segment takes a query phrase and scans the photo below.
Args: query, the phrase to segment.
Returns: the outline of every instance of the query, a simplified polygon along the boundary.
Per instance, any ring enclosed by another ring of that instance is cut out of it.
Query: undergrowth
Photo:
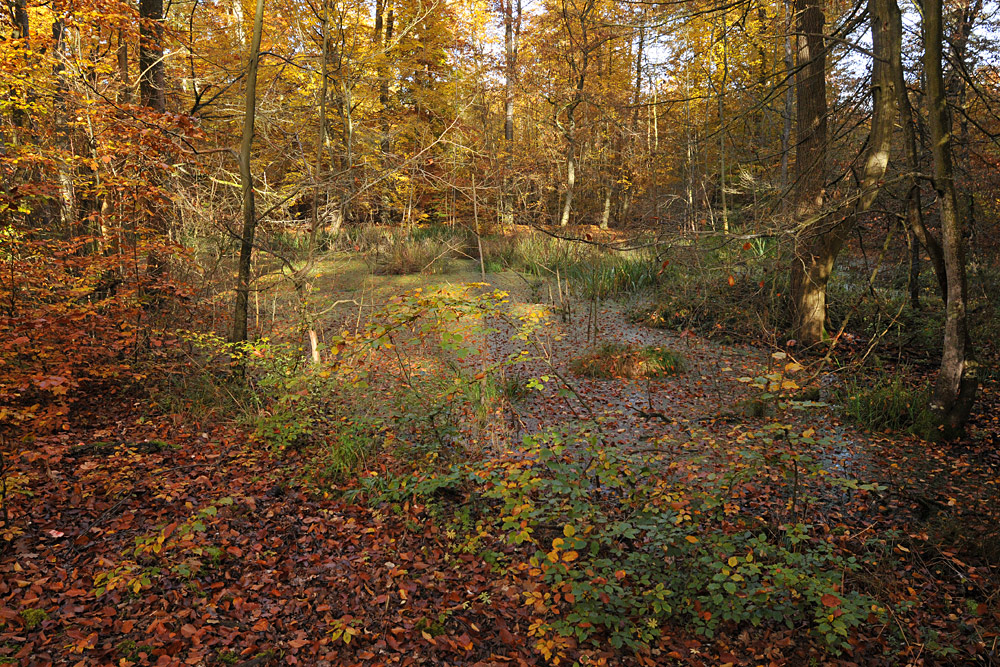
[[[913,387],[904,371],[893,374],[874,379],[857,377],[849,379],[841,391],[842,399],[846,416],[870,431],[886,431],[909,432],[927,439],[934,439],[934,419],[929,409],[930,390],[925,387]]]
[[[851,586],[851,574],[861,568],[856,558],[805,520],[806,494],[791,497],[791,512],[781,524],[768,524],[759,517],[732,509],[733,485],[752,483],[756,476],[819,477],[825,473],[798,453],[778,456],[752,449],[743,453],[744,464],[723,475],[700,476],[698,485],[677,466],[648,462],[615,448],[603,448],[594,434],[585,431],[549,431],[525,438],[524,447],[507,458],[455,465],[441,473],[425,473],[394,479],[374,501],[397,507],[414,497],[432,506],[444,497],[458,495],[474,513],[449,529],[457,533],[474,524],[476,535],[498,530],[511,544],[520,545],[521,565],[532,582],[522,600],[534,617],[529,633],[545,659],[565,659],[575,646],[581,651],[572,658],[580,660],[605,644],[643,652],[658,641],[667,624],[680,622],[706,638],[748,626],[808,627],[835,655],[851,648],[851,640],[858,627],[885,619],[882,603]],[[780,449],[773,432],[760,432],[754,442],[765,441]],[[865,493],[878,487],[844,480]],[[784,435],[789,450],[795,449],[794,436]]]
[[[615,342],[604,342],[571,362],[571,369],[578,375],[597,378],[626,378],[659,377],[677,374],[683,371],[683,364],[678,354],[662,346],[639,346]]]
[[[496,272],[511,270],[532,276],[547,278],[567,284],[581,298],[604,298],[640,291],[655,285],[658,266],[655,254],[647,250],[616,251],[587,244],[532,234],[512,236],[500,235],[483,238],[483,254],[487,271]]]

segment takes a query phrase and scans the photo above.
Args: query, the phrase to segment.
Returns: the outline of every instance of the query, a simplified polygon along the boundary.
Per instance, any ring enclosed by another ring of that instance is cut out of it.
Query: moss
[[[20,615],[24,623],[25,629],[29,630],[33,630],[39,627],[43,622],[49,618],[48,612],[43,609],[39,609],[26,609],[20,612]]]

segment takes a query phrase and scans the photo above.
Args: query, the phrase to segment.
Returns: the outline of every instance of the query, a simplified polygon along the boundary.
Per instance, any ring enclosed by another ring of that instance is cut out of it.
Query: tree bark
[[[567,124],[568,130],[566,134],[567,146],[567,175],[565,196],[559,222],[560,227],[564,227],[568,226],[571,215],[576,180],[575,141],[575,121],[573,117],[573,109],[569,109],[569,116]]]
[[[120,83],[119,102],[127,104],[131,102],[132,94],[130,87],[130,83],[128,69],[128,49],[124,29],[118,29],[118,43],[116,51],[116,56],[119,73]]]
[[[165,95],[165,70],[163,58],[163,0],[139,0],[140,28],[139,69],[140,103],[162,113],[166,110]]]
[[[957,202],[951,153],[951,136],[942,67],[942,0],[925,0],[923,20],[925,50],[924,54],[928,115],[933,161],[933,181],[940,209],[942,243],[947,282],[946,314],[941,364],[930,406],[944,439],[951,439],[962,434],[969,417],[978,385],[967,321],[964,243],[962,235],[963,224]]]
[[[825,335],[826,305],[826,285],[833,267],[833,259],[836,255],[835,240],[824,228],[830,223],[824,211],[826,202],[827,148],[826,51],[823,34],[825,19],[819,0],[796,0],[797,28],[797,49],[796,96],[798,100],[797,112],[796,191],[796,215],[797,227],[791,284],[794,315],[793,328],[800,343],[809,346],[821,342]]]
[[[255,204],[251,166],[251,152],[254,134],[256,103],[256,88],[263,21],[264,0],[257,0],[253,28],[253,34],[247,69],[247,79],[245,99],[245,111],[239,160],[240,166],[243,218],[243,227],[241,237],[233,328],[231,339],[234,343],[247,341],[248,301],[250,285],[251,263],[256,225]]]
[[[379,81],[380,127],[379,147],[381,154],[381,162],[384,169],[391,147],[389,116],[390,94],[387,63],[389,46],[392,38],[394,19],[392,0],[376,0],[375,10],[373,39],[375,48],[382,50],[376,69]],[[388,193],[383,190],[377,206],[377,217],[382,224],[388,224],[390,217],[390,202]]]

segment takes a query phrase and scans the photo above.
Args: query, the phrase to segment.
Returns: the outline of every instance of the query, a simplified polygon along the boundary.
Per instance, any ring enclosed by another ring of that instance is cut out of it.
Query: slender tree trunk
[[[942,299],[947,302],[947,278],[943,253],[940,242],[926,226],[923,216],[923,208],[921,203],[920,170],[920,157],[914,122],[914,113],[906,86],[901,56],[902,26],[900,11],[896,0],[890,0],[895,34],[891,43],[892,50],[891,63],[903,133],[903,142],[910,172],[908,179],[909,185],[906,201],[906,219],[911,232],[927,251],[938,282]],[[919,261],[919,249],[915,249],[915,261]]]
[[[856,215],[870,210],[879,191],[888,166],[896,117],[897,96],[891,61],[895,51],[896,25],[900,19],[895,0],[869,0],[869,10],[874,54],[871,91],[873,112],[862,181],[862,190],[855,206],[855,215],[845,229],[839,231],[845,238],[856,222]]]
[[[118,35],[118,43],[116,53],[120,82],[119,102],[127,104],[130,103],[132,95],[131,86],[128,69],[128,49],[124,30],[119,28]]]
[[[608,230],[609,228],[612,193],[613,187],[609,183],[604,189],[604,199],[601,219],[598,227],[602,230]]]
[[[391,148],[391,143],[389,117],[390,93],[387,60],[394,27],[394,15],[392,5],[392,0],[376,0],[375,30],[374,39],[377,48],[382,50],[377,69],[379,81],[379,95],[381,128],[379,146],[381,154],[381,160],[384,170]],[[390,217],[390,201],[387,193],[382,194],[378,208],[378,216],[381,224],[388,224]]]
[[[575,137],[575,122],[573,119],[573,109],[569,112],[567,140],[567,175],[565,196],[559,222],[560,227],[566,227],[569,223],[571,215],[576,180]]]
[[[791,136],[795,89],[790,80],[786,80],[787,87],[784,98],[783,119],[781,143],[781,183],[783,203],[782,209],[787,216],[789,209],[788,203],[789,175],[789,162],[791,150]],[[782,0],[784,15],[784,64],[786,77],[791,77],[794,70],[794,62],[792,44],[791,0]]]
[[[646,36],[646,11],[643,9],[635,66],[635,84],[633,94],[633,110],[631,126],[628,140],[625,144],[630,158],[634,160],[637,156],[637,139],[640,130],[639,119],[639,110],[642,93],[643,68]],[[635,173],[637,169],[636,165],[627,166],[623,159],[621,170],[628,178],[629,182],[624,187],[619,189],[622,193],[621,204],[619,208],[619,216],[620,224],[627,224],[630,215],[632,199],[634,192]]]
[[[247,341],[248,301],[250,286],[251,263],[256,226],[255,199],[251,166],[251,152],[254,134],[256,103],[256,88],[263,21],[264,0],[256,0],[253,34],[248,60],[244,123],[239,157],[243,212],[243,227],[241,237],[233,328],[231,339],[234,343]]]
[[[827,150],[826,52],[823,35],[825,20],[820,0],[796,0],[798,70],[796,74],[797,109],[796,194],[796,213],[797,227],[791,285],[794,314],[794,330],[800,342],[810,347],[823,340],[825,333],[826,307],[826,285],[833,267],[834,249],[828,245],[829,237],[824,228],[828,223],[828,217],[824,212],[826,202]]]
[[[726,86],[728,85],[728,47],[727,12],[723,11],[721,29],[721,33],[723,49],[722,58],[722,78],[718,93],[719,137],[719,162],[720,176],[719,174],[721,213],[724,233],[729,233],[727,193],[726,192],[726,147],[725,142],[726,128],[724,99]]]
[[[951,153],[950,127],[942,68],[942,0],[925,0],[923,7],[924,35],[924,66],[926,79],[928,116],[933,160],[933,181],[940,209],[942,242],[947,281],[946,314],[941,364],[930,407],[946,440],[962,434],[969,417],[978,385],[967,321],[964,243],[962,235],[963,224],[957,202]]]
[[[62,19],[55,19],[52,24],[52,37],[55,59],[54,72],[57,83],[56,125],[62,129],[65,137],[63,148],[67,154],[74,154],[73,137],[68,125],[68,106],[67,102],[68,88],[65,74],[64,53],[66,29]],[[60,225],[67,238],[76,234],[79,217],[77,207],[75,185],[75,175],[72,162],[64,157],[56,160],[60,198],[59,205]]]
[[[513,225],[513,207],[512,174],[514,143],[514,83],[516,75],[518,40],[521,15],[521,1],[517,1],[517,28],[515,28],[514,7],[513,0],[504,0],[505,63],[505,83],[504,146],[504,168],[503,191],[501,197],[501,226]]]
[[[165,70],[163,58],[163,0],[140,0],[139,5],[140,28],[139,69],[140,101],[142,105],[150,107],[159,112],[164,112],[166,107],[165,98]]]

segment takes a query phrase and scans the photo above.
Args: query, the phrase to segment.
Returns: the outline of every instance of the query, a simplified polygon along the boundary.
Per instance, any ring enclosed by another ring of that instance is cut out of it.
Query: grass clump
[[[680,373],[683,369],[682,360],[678,354],[668,349],[658,346],[639,346],[615,342],[604,342],[571,363],[571,369],[578,375],[596,378],[620,378],[663,377]]]
[[[404,275],[420,273],[427,274],[439,273],[447,269],[445,258],[450,252],[450,246],[429,236],[419,240],[413,240],[404,238],[396,240],[377,261],[375,272],[382,275]]]
[[[934,420],[928,406],[930,395],[929,388],[914,388],[907,383],[902,374],[896,374],[873,382],[856,379],[848,383],[843,390],[843,403],[846,415],[853,421],[871,431],[904,431],[929,439],[934,435]]]
[[[339,483],[347,481],[357,471],[363,468],[367,458],[379,450],[373,434],[374,428],[370,424],[359,422],[344,422],[342,426],[329,436],[325,443],[318,448],[318,452],[311,461],[309,478],[316,483]]]
[[[528,275],[545,278],[556,278],[569,283],[576,295],[585,298],[605,298],[639,291],[655,284],[658,267],[654,253],[646,250],[615,251],[570,241],[533,234],[514,236],[494,236],[483,239],[484,263],[488,272],[511,270]]]

